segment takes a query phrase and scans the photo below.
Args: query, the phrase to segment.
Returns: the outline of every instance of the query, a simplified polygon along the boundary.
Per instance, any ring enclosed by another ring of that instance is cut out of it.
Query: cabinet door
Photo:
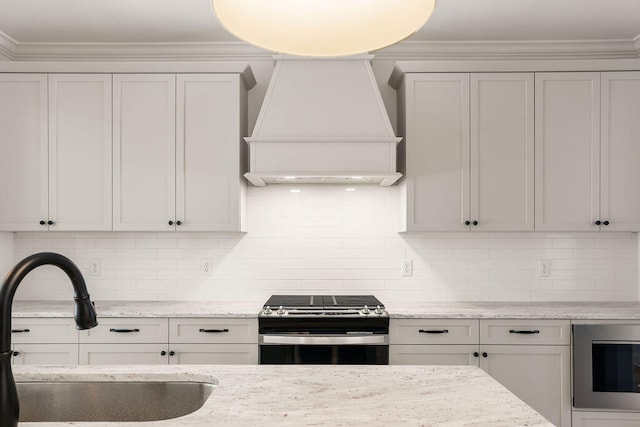
[[[13,363],[17,365],[74,365],[78,364],[78,343],[70,344],[15,344],[13,347]]]
[[[79,363],[87,365],[136,364],[168,364],[168,356],[167,344],[127,344],[79,344]]]
[[[571,426],[570,358],[570,346],[481,345],[480,367],[517,396],[541,414],[556,426]]]
[[[12,333],[11,338],[14,343],[18,344],[71,343],[78,344],[79,333],[74,320],[70,318],[48,318],[40,317],[38,318],[13,318],[11,329]]]
[[[478,365],[478,344],[474,345],[390,345],[389,351],[390,365]]]
[[[601,152],[601,220],[610,222],[602,227],[603,230],[640,231],[640,192],[637,187],[640,182],[640,169],[637,164],[640,159],[640,143],[638,139],[640,132],[640,72],[614,72],[602,74]]]
[[[536,207],[535,226],[536,230],[563,230],[570,231],[599,230],[598,226],[594,224],[600,217],[600,174],[600,73],[536,73],[535,91],[536,116],[535,133],[536,191],[535,203]]]
[[[405,77],[404,96],[406,100],[406,179],[402,185],[406,186],[407,200],[407,231],[434,230],[468,230],[464,222],[470,218],[469,198],[469,74],[446,74],[410,74]]]
[[[43,74],[0,74],[0,148],[2,152],[0,160],[0,230],[11,231],[46,230],[48,217],[48,170],[47,77]]]
[[[240,79],[238,75],[195,75],[177,75],[177,92],[176,189],[176,217],[180,224],[177,229],[188,231],[239,231],[241,227],[241,185],[245,185],[241,177],[241,147],[246,143],[240,139],[243,135],[240,117],[241,103]]]
[[[112,120],[112,108],[111,75],[98,74],[84,75],[55,75],[49,75],[49,220],[54,221],[49,230],[111,230],[112,204]]]
[[[168,343],[168,318],[101,318],[98,325],[94,328],[81,331],[79,332],[79,343],[103,343],[126,344],[157,343],[165,344]]]
[[[164,231],[174,229],[175,217],[175,75],[156,74],[152,75],[137,74],[135,75],[113,75],[113,82],[113,133],[114,213],[113,230]]]
[[[168,360],[170,364],[258,364],[258,344],[171,344],[171,350],[173,353]]]
[[[471,189],[471,221],[477,221],[478,225],[470,229],[481,231],[528,231],[534,229],[534,77],[532,73],[506,73],[494,74],[483,73],[470,75]]]
[[[226,344],[249,343],[258,345],[258,323],[256,318],[173,318],[169,320],[169,340],[171,344],[178,343],[209,343]]]
[[[574,411],[572,413],[572,427],[636,427],[640,425],[640,413],[634,412],[615,412],[609,411],[605,412],[585,411]]]

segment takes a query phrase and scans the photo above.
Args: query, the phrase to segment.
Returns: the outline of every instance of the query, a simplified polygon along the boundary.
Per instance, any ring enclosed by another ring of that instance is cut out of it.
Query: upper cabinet
[[[107,75],[19,74],[2,74],[0,78],[0,144],[4,154],[0,160],[0,199],[4,201],[0,206],[0,229],[11,231],[44,230],[111,230],[111,76]]]
[[[136,75],[114,75],[114,230],[139,230],[160,231],[173,230],[196,231],[240,231],[244,229],[244,214],[246,191],[242,174],[246,169],[246,151],[242,137],[246,135],[246,121],[241,112],[245,111],[247,92],[238,74]]]
[[[400,158],[406,155],[404,170],[405,180],[400,184],[402,199],[400,231],[481,230],[533,230],[534,177],[533,128],[533,73],[470,74],[440,73],[413,73],[405,75],[398,92],[399,116],[399,131],[405,138],[400,147]]]
[[[640,72],[586,73],[536,73],[536,230],[561,230],[568,231],[603,230],[640,231],[640,195],[635,187],[640,178],[637,162],[640,157],[640,148],[637,139],[640,126]]]

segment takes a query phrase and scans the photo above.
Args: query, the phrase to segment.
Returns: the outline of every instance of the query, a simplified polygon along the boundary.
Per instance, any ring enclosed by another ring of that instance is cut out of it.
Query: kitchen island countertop
[[[90,366],[68,367],[14,366],[16,381],[179,381],[184,380],[213,382],[218,385],[203,407],[191,414],[179,418],[142,424],[133,422],[123,423],[109,422],[87,423],[20,423],[21,427],[59,427],[63,426],[110,427],[132,427],[140,425],[159,427],[251,426],[269,424],[292,426],[471,426],[493,427],[538,426],[552,427],[550,423],[478,367],[468,366],[366,366],[330,365],[326,366],[278,365],[228,366],[210,365],[155,366],[142,365],[138,366]]]
[[[640,302],[517,302],[436,302],[408,303],[384,302],[391,318],[510,318],[533,319],[562,319],[581,320],[585,319],[616,320],[624,319],[633,320],[640,320]],[[256,318],[262,306],[261,302],[215,301],[96,301],[96,309],[99,317],[155,317],[196,318],[239,317]],[[73,303],[69,301],[15,301],[13,307],[13,317],[73,317]]]

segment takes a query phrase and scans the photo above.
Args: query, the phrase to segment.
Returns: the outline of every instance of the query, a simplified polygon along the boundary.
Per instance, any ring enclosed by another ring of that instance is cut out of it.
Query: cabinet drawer
[[[478,344],[478,319],[391,319],[389,337],[391,344]]]
[[[168,319],[164,318],[98,318],[99,325],[92,329],[80,331],[80,343],[162,343],[166,345],[168,342]]]
[[[173,354],[169,359],[170,364],[258,364],[258,344],[174,344],[170,346]]]
[[[238,319],[228,318],[215,318],[185,319],[175,318],[169,320],[169,334],[171,343],[248,343],[257,344],[258,340],[258,332],[257,319],[243,318]]]
[[[12,334],[11,338],[14,343],[32,343],[37,344],[60,343],[78,343],[78,332],[74,320],[70,318],[12,318]]]
[[[570,320],[534,319],[482,319],[480,322],[480,340],[482,344],[516,344],[521,345],[525,344],[540,345],[570,345]]]

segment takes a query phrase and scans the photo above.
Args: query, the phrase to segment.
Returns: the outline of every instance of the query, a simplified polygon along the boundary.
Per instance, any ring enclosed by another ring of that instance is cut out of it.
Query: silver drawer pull
[[[509,331],[509,333],[516,334],[526,334],[524,335],[539,334],[540,332],[540,330],[515,330],[513,329]]]
[[[442,334],[450,332],[446,329],[434,330],[427,330],[421,329],[420,328],[419,333],[436,334]]]
[[[30,329],[13,329],[12,328],[11,333],[29,333],[30,331]]]
[[[199,329],[199,332],[204,333],[224,333],[229,332],[229,329],[225,328],[223,329]]]
[[[111,327],[110,332],[117,333],[129,333],[140,332],[140,329],[137,328],[133,329],[118,329],[112,328]]]

